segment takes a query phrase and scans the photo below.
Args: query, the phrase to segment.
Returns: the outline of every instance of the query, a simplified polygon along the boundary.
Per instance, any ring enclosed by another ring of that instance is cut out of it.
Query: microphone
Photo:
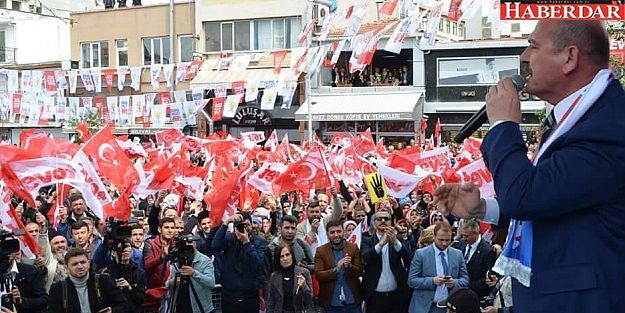
[[[486,105],[485,105],[469,119],[460,130],[458,134],[455,136],[454,141],[457,143],[463,143],[464,139],[468,138],[470,136],[487,121]],[[524,78],[520,75],[511,75],[512,82],[515,87],[517,91],[521,91],[525,87],[525,82]]]

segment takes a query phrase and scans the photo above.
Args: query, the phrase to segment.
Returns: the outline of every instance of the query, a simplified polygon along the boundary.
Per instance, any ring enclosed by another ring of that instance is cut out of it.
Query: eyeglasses
[[[379,222],[380,221],[389,221],[390,219],[390,217],[376,217],[376,219],[375,220]]]

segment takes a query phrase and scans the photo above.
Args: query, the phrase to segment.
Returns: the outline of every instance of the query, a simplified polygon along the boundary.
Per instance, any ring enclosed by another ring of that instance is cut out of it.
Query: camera
[[[12,231],[0,230],[0,256],[4,257],[9,255],[20,251],[20,245],[19,240],[12,237],[17,236],[24,235],[24,231],[20,230]]]
[[[175,238],[175,242],[174,246],[170,248],[167,260],[171,261],[171,262],[176,264],[178,268],[191,265],[194,257],[195,251],[194,247],[191,244],[191,242],[199,240],[199,238],[192,235],[191,233],[187,235]]]
[[[234,226],[240,233],[244,233],[246,230],[246,224],[243,222],[236,222]]]
[[[480,301],[480,307],[483,308],[484,308],[495,305],[494,304],[494,297],[490,296],[488,296],[483,299],[483,300]]]
[[[109,217],[108,222],[103,233],[104,239],[103,241],[107,250],[118,250],[124,248],[124,240],[131,237],[132,229],[128,222],[124,221],[116,221],[113,217]]]

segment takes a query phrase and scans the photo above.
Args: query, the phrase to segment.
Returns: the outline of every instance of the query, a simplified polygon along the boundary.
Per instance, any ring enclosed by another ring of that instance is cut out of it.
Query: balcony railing
[[[0,47],[0,64],[15,64],[15,56],[16,48],[4,47]]]

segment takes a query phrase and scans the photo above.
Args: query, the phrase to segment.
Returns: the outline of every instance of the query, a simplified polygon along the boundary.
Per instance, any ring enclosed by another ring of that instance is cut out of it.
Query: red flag
[[[18,93],[14,93],[12,97],[12,112],[16,113],[16,114],[21,111],[22,94]]]
[[[242,184],[241,181],[244,176],[248,173],[251,167],[244,165],[242,170],[238,170],[231,172],[227,179],[213,179],[213,187],[212,191],[204,196],[205,202],[210,205],[210,209],[209,214],[212,228],[220,225],[222,221],[236,212],[236,206],[238,202]]]
[[[118,144],[112,134],[112,126],[106,125],[88,141],[82,147],[83,152],[92,158],[100,174],[106,178],[120,190],[124,192],[126,188],[132,190],[139,182],[139,176],[132,162]]]
[[[104,72],[105,78],[105,82],[108,92],[112,92],[113,81],[113,77],[115,72],[115,69],[105,69]]]
[[[281,71],[282,65],[283,62],[286,55],[287,51],[283,50],[278,50],[280,51],[274,51],[273,53],[274,67],[274,74],[279,75]]]
[[[348,20],[351,16],[353,12],[354,8],[354,5],[351,5],[351,6],[347,8],[345,16],[345,19]]]
[[[315,24],[316,24],[317,20],[313,18],[314,19],[309,20],[303,29],[301,31],[298,37],[299,43],[301,44],[305,42],[309,32],[311,31]]]
[[[193,79],[197,73],[201,66],[203,62],[202,60],[196,60],[198,61],[193,61],[188,68],[187,72],[185,73],[184,78],[186,80]]]
[[[224,104],[225,100],[224,96],[219,98],[214,98],[212,102],[212,117],[213,121],[221,121],[223,118]]]
[[[131,214],[130,207],[129,196],[133,193],[131,193],[130,189],[125,189],[120,195],[119,197],[112,202],[104,206],[104,218],[113,217],[118,220],[128,220]]]
[[[381,14],[380,15],[388,17],[392,16],[399,1],[400,0],[386,0],[381,8],[379,12]]]
[[[448,14],[447,13],[447,18],[454,21],[459,21],[460,18],[462,14],[461,8],[462,0],[451,0],[450,8]]]
[[[372,137],[369,127],[366,131],[353,138],[352,139],[352,145],[357,153],[362,156],[363,155],[370,152],[374,152],[376,149],[376,145]]]
[[[274,190],[275,194],[281,194],[288,191],[299,190],[305,190],[326,188],[331,186],[331,180],[328,171],[329,165],[327,165],[325,160],[319,149],[317,149],[309,153],[298,161],[289,165],[284,173],[279,176],[274,182]]]
[[[91,135],[88,129],[88,127],[86,123],[84,122],[82,122],[77,125],[77,132],[79,136],[79,138],[82,143],[86,143],[91,137]]]
[[[169,189],[171,188],[178,173],[180,169],[180,165],[184,154],[183,150],[181,149],[174,154],[168,159],[164,162],[158,165],[154,171],[154,176],[152,180],[148,186],[149,189],[158,190]]]
[[[435,127],[434,134],[435,139],[436,137],[436,144],[437,146],[441,146],[441,130],[440,119],[438,116],[437,121]]]
[[[167,147],[168,146],[170,146],[175,143],[179,143],[183,139],[184,135],[179,129],[173,128],[168,128],[168,129],[161,131],[157,131],[155,134],[157,144],[163,144]]]
[[[159,102],[162,104],[170,104],[172,103],[171,94],[170,92],[159,92],[158,97],[159,95]]]
[[[57,91],[56,81],[56,77],[55,76],[54,71],[44,71],[43,76],[44,79],[46,92],[51,93],[53,93]]]

